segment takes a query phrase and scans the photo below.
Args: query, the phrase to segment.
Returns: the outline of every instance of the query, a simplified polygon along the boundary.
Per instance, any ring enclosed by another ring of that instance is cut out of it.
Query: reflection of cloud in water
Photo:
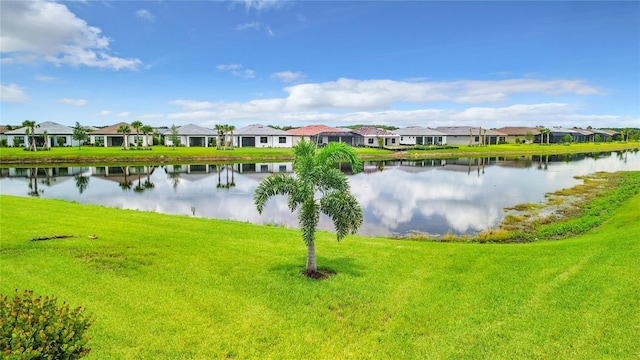
[[[474,165],[469,173],[467,167],[459,165],[429,167],[387,166],[384,171],[349,176],[352,192],[362,205],[365,217],[360,233],[370,235],[404,234],[411,231],[434,233],[473,233],[496,225],[504,216],[504,207],[526,202],[541,203],[545,193],[582,183],[573,176],[585,175],[599,171],[640,170],[640,154],[628,154],[627,165],[615,155],[594,160],[590,158],[568,162],[561,161],[549,162],[545,171],[544,164],[538,170],[539,161],[533,161],[532,167],[512,166],[513,162],[494,161],[478,173]],[[262,215],[258,214],[253,201],[253,193],[264,173],[233,173],[234,186],[224,187],[227,182],[226,168],[222,168],[220,179],[222,187],[218,187],[218,173],[214,170],[209,173],[179,173],[179,182],[175,190],[172,181],[162,167],[157,167],[149,178],[155,187],[138,193],[132,190],[138,183],[138,175],[127,176],[133,187],[129,191],[123,191],[114,177],[110,179],[92,176],[85,191],[81,195],[73,182],[62,176],[46,188],[42,196],[115,207],[184,215],[192,215],[192,206],[196,211],[196,216],[244,221],[261,224],[269,223],[294,228],[298,226],[298,213],[289,211],[285,196],[277,196],[269,200]],[[26,177],[0,177],[0,191],[4,194],[26,196],[28,190]],[[321,216],[320,229],[333,231],[333,225],[327,217]],[[147,179],[145,174],[140,177],[143,184]],[[229,169],[229,183],[233,176]]]

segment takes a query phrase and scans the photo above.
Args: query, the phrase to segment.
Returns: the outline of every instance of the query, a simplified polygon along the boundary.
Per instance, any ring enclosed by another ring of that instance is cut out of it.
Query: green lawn
[[[196,162],[209,161],[233,161],[288,160],[292,158],[292,149],[281,148],[238,148],[231,150],[218,150],[214,148],[192,147],[183,147],[175,148],[163,146],[153,146],[151,150],[123,150],[117,147],[89,147],[85,146],[80,149],[76,147],[55,147],[48,151],[25,152],[22,148],[0,148],[0,164],[25,164],[43,162],[59,163],[134,162],[149,162],[184,161]],[[424,150],[411,150],[407,152],[397,152],[372,148],[355,148],[360,157],[367,159],[434,157],[483,156],[510,155],[552,154],[610,151],[640,148],[640,142],[628,143],[596,143],[564,145],[518,145],[510,144],[481,147],[460,146],[456,149]]]
[[[640,195],[636,195],[616,211],[617,215],[596,229],[573,239],[510,245],[405,241],[351,236],[338,243],[333,234],[320,233],[317,246],[319,266],[335,270],[338,274],[321,282],[300,276],[305,264],[305,248],[296,230],[224,221],[123,210],[43,199],[0,196],[0,292],[7,294],[17,288],[34,290],[37,295],[55,295],[73,306],[82,305],[96,318],[90,332],[91,359],[202,359],[217,358],[424,359],[428,358],[497,359],[565,358],[580,359],[631,359],[640,356],[640,211]],[[29,238],[73,234],[75,238],[30,242]],[[95,233],[97,240],[87,238]]]

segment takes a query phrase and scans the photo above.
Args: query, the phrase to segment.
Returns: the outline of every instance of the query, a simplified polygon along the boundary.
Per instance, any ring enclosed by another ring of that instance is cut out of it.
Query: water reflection
[[[354,195],[362,205],[365,221],[359,233],[369,235],[404,234],[415,231],[437,234],[449,232],[459,234],[474,233],[496,225],[505,216],[503,208],[520,203],[544,201],[544,193],[579,184],[574,177],[600,171],[640,170],[640,155],[636,152],[616,152],[551,156],[531,156],[384,161],[366,162],[362,173],[353,175],[346,169]],[[272,198],[262,215],[258,214],[253,203],[253,193],[259,182],[274,172],[292,172],[291,162],[216,164],[181,164],[159,165],[4,168],[0,170],[1,194],[55,198],[115,207],[184,215],[230,219],[262,224],[268,223],[297,228],[297,214],[289,211],[285,197]],[[322,229],[332,230],[332,222],[323,216],[319,222]]]

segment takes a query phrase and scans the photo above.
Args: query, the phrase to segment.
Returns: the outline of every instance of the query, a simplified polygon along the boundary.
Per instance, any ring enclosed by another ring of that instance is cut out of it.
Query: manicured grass
[[[85,146],[80,149],[76,147],[55,147],[48,151],[39,151],[35,152],[25,151],[21,148],[0,148],[0,164],[58,163],[135,162],[145,162],[150,163],[157,162],[180,161],[200,162],[205,161],[231,161],[290,160],[292,156],[292,149],[268,148],[236,148],[232,150],[218,150],[214,148],[192,147],[181,147],[175,148],[163,146],[153,146],[151,150],[137,150],[133,149],[125,150],[115,147],[91,147]],[[640,148],[640,143],[636,142],[628,143],[596,143],[564,145],[518,145],[510,144],[481,147],[460,146],[456,149],[424,150],[395,151],[361,147],[355,149],[362,159],[382,159],[405,158],[480,156],[513,155],[554,154],[611,151]]]
[[[509,359],[554,358],[636,358],[640,352],[640,241],[640,195],[635,196],[617,210],[617,215],[589,233],[567,240],[504,245],[486,244],[417,242],[350,236],[338,244],[332,234],[320,233],[317,246],[319,266],[335,270],[337,274],[321,282],[302,277],[306,252],[297,230],[233,222],[106,208],[54,200],[0,196],[0,292],[7,294],[17,288],[34,290],[37,295],[54,295],[74,306],[83,305],[96,319],[90,330],[90,359],[296,358],[351,359],[380,358],[406,359],[427,358]],[[74,238],[29,242],[31,238],[74,234]]]

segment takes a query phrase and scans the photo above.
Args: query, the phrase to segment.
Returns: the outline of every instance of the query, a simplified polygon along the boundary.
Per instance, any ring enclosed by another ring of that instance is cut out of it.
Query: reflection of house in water
[[[422,160],[403,160],[397,161],[397,169],[409,173],[417,173],[434,170],[434,169],[441,168],[447,164],[447,159],[424,159]]]
[[[276,162],[274,163],[250,163],[238,164],[234,165],[237,172],[245,174],[246,173],[274,173],[281,172],[288,173],[293,172],[292,163],[290,162]]]
[[[97,166],[91,168],[91,176],[94,177],[115,182],[117,182],[123,190],[130,190],[133,186],[133,181],[137,180],[137,184],[134,189],[138,192],[149,188],[153,188],[154,184],[150,181],[150,177],[157,166],[145,166],[137,165],[135,166]],[[145,186],[142,185],[142,179],[145,179]]]
[[[37,171],[37,177],[65,177],[78,175],[83,173],[87,168],[85,167],[30,167],[26,168],[20,167],[14,168],[2,169],[2,177],[11,177],[9,178],[18,177],[27,177],[32,176],[32,171]]]

